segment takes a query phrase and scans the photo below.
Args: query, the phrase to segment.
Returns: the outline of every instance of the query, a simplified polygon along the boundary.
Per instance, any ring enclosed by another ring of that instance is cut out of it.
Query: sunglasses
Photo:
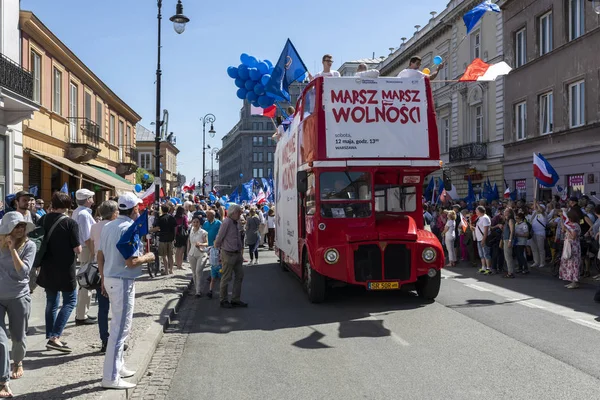
[[[327,60],[324,60],[324,62],[333,63],[333,60],[329,59],[325,59]]]

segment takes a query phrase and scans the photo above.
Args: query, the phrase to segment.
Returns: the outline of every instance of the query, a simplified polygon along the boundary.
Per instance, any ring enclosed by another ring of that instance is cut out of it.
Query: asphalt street
[[[472,399],[600,399],[600,329],[599,306],[592,301],[595,288],[590,286],[568,291],[560,280],[538,272],[509,281],[498,276],[479,276],[472,267],[458,267],[444,272],[441,293],[435,302],[424,302],[411,292],[369,292],[354,288],[334,289],[325,303],[317,305],[309,303],[300,283],[292,273],[281,271],[272,252],[261,251],[261,265],[246,267],[242,299],[250,304],[249,309],[221,309],[217,299],[189,297],[186,301],[187,335],[181,335],[182,348],[167,398],[175,399]]]

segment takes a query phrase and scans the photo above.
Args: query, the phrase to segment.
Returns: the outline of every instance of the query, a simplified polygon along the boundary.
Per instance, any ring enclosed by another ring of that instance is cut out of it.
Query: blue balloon
[[[247,80],[245,83],[245,87],[248,91],[252,91],[254,88],[256,84],[256,82],[252,80]]]
[[[249,79],[249,77],[248,66],[241,64],[238,68],[238,74],[241,79],[245,80]]]
[[[145,173],[143,176],[143,178],[144,180],[148,180],[149,178],[149,174]]]
[[[273,63],[269,60],[265,60],[262,62],[266,63],[269,69],[273,67]]]
[[[223,195],[222,197],[227,203],[229,201],[229,197],[227,195]]]
[[[257,66],[258,71],[262,74],[260,75],[266,74],[269,70],[270,67],[269,66],[266,62],[262,61],[264,62],[260,62]]]
[[[258,61],[255,57],[251,56],[249,56],[248,62],[246,64],[248,67],[253,68],[257,66],[258,65]]]
[[[231,205],[235,203],[225,203],[224,207],[226,211],[227,210],[228,210]]]
[[[264,95],[258,98],[258,102],[261,108],[266,108],[270,106],[273,105],[274,101],[274,99],[268,96]]]
[[[260,81],[262,74],[257,68],[249,68],[248,70],[250,79],[251,79],[254,81]]]
[[[265,212],[268,212],[270,209],[266,204],[263,208],[264,213]]]
[[[271,78],[271,75],[269,74],[265,74],[261,77],[261,81],[260,81],[263,86],[267,86],[268,83]]]
[[[218,203],[219,203],[224,206],[226,203],[224,199],[222,198],[221,197],[218,201]]]
[[[264,86],[260,83],[256,83],[256,84],[253,89],[255,93],[259,96],[264,94]]]
[[[142,185],[140,184],[136,184],[134,187],[134,188],[136,192],[140,192],[142,189]]]
[[[246,100],[247,100],[252,103],[257,101],[258,99],[258,95],[253,91],[248,91],[246,95]]]
[[[239,88],[236,94],[238,98],[244,100],[246,98],[246,94],[249,92],[244,88]]]
[[[216,198],[212,192],[209,196],[210,201],[215,201],[216,199]]]
[[[244,88],[245,87],[245,83],[246,81],[240,78],[236,78],[234,82],[236,87],[240,88]]]
[[[243,173],[241,173],[239,174],[240,178],[243,178],[244,174],[243,176]]]
[[[240,57],[240,62],[245,65],[248,65],[249,60],[250,56],[248,54],[244,53],[242,53]]]
[[[238,78],[238,71],[237,67],[231,66],[227,68],[227,73],[229,77],[234,79]]]
[[[268,72],[271,76],[273,74],[274,68],[275,67],[270,67]]]
[[[254,100],[256,101],[252,101],[250,102],[252,106],[259,108],[261,107],[259,103],[258,104],[258,100]]]
[[[439,65],[443,62],[443,58],[440,56],[435,56],[433,59],[434,66],[435,65]]]

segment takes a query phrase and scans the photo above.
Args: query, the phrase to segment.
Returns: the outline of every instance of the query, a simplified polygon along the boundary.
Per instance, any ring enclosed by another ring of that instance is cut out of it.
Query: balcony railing
[[[31,100],[33,100],[33,78],[32,74],[24,69],[18,64],[0,53],[0,85],[10,90]]]
[[[468,161],[475,160],[481,160],[487,158],[487,145],[484,143],[472,143],[456,147],[451,147],[449,150],[449,161],[452,162]]]
[[[69,143],[74,144],[86,144],[99,149],[100,136],[101,138],[100,128],[97,124],[88,118],[80,117],[69,117]]]

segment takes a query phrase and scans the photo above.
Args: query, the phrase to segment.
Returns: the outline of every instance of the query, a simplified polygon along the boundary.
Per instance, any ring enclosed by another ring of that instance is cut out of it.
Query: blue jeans
[[[108,324],[108,318],[110,306],[110,302],[108,297],[106,297],[101,293],[101,289],[97,289],[98,313],[98,324],[100,337],[102,342],[107,342],[109,337]]]
[[[59,292],[48,290],[46,290],[46,295],[47,301],[45,313],[46,329],[46,339],[57,338],[61,336],[71,314],[76,305],[77,297],[77,290]],[[62,294],[63,303],[60,311],[57,316],[57,311],[59,306],[60,294],[61,292]]]

